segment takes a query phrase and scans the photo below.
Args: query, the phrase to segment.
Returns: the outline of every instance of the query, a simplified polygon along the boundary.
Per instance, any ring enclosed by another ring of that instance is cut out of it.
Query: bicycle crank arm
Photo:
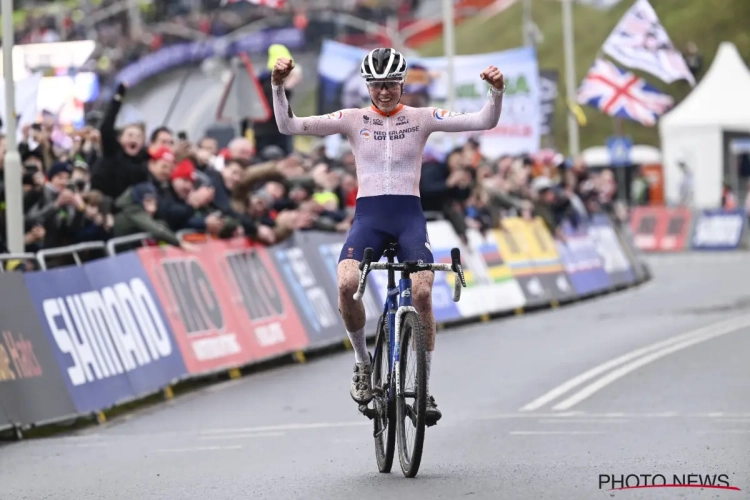
[[[377,410],[368,407],[364,405],[359,405],[359,408],[358,406],[360,412],[371,420],[378,416],[378,414]]]

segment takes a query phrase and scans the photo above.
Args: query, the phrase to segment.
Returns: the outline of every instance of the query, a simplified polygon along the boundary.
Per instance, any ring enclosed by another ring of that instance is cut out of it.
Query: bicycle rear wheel
[[[372,377],[373,401],[373,408],[377,411],[377,416],[373,418],[375,447],[376,456],[379,472],[387,474],[391,471],[395,449],[396,425],[396,414],[394,401],[390,400],[391,379],[389,365],[390,339],[387,316],[381,315],[377,327],[375,355]]]
[[[411,478],[416,476],[421,462],[426,424],[426,352],[425,341],[419,317],[416,312],[410,311],[405,314],[402,321],[400,340],[400,383],[401,395],[397,397],[397,422],[400,464],[404,475]]]

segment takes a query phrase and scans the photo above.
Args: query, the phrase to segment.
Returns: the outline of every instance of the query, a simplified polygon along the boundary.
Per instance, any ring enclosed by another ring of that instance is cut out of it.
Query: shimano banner
[[[160,308],[141,266],[133,255],[124,255],[96,261],[81,267],[64,268],[26,275],[27,285],[43,323],[74,404],[79,412],[96,411],[155,390],[184,374],[185,370],[180,355],[174,348],[174,340],[165,322]]]
[[[171,328],[155,291],[137,255],[133,253],[127,253],[105,259],[94,261],[83,266],[93,291],[90,295],[98,294],[112,314],[110,322],[106,322],[106,330],[99,323],[99,334],[104,333],[108,330],[113,341],[122,343],[123,348],[118,351],[123,356],[120,360],[136,395],[152,392],[185,375],[187,371]],[[113,367],[117,368],[116,360],[113,356]]]
[[[17,272],[0,273],[0,358],[0,407],[3,411],[0,415],[0,427],[4,427],[3,417],[10,423],[23,425],[46,421],[75,414],[75,410],[59,368],[41,324],[24,279],[25,275]],[[45,276],[47,273],[34,273],[38,276]]]
[[[691,248],[695,250],[735,250],[743,244],[747,222],[747,216],[744,210],[703,210],[697,217],[691,239]]]

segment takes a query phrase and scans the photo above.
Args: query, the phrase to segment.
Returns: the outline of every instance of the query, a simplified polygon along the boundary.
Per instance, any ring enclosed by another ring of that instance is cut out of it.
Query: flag
[[[284,7],[285,0],[222,0],[220,5],[224,6],[228,4],[233,4],[243,2],[279,9]]]
[[[673,106],[673,98],[661,92],[644,80],[625,70],[619,68],[611,62],[603,59],[597,59],[589,70],[577,92],[577,103],[593,106],[610,116],[624,118],[635,121],[647,126],[654,126],[659,116]]]
[[[635,4],[627,11],[606,40],[602,48],[604,53],[610,56],[623,65],[633,69],[639,69],[654,75],[666,83],[671,83],[678,80],[685,79],[695,86],[695,80],[682,55],[674,46],[652,7],[647,0],[637,0]]]

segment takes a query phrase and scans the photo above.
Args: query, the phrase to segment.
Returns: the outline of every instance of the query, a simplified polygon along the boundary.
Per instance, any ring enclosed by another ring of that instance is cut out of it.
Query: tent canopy
[[[735,45],[730,42],[722,42],[711,66],[696,88],[676,107],[660,119],[660,127],[681,126],[700,126],[713,125],[728,128],[737,127],[743,129],[750,129],[750,99],[747,94],[750,87],[750,72],[743,61]]]
[[[736,176],[727,145],[732,139],[750,136],[750,99],[747,94],[750,87],[750,73],[733,43],[722,42],[708,71],[693,91],[675,108],[660,119],[659,123],[665,178],[666,196],[669,203],[679,202],[686,186],[690,185],[691,197],[686,201],[696,208],[718,208],[721,203],[722,184]],[[687,174],[680,166],[683,161],[687,169]]]

